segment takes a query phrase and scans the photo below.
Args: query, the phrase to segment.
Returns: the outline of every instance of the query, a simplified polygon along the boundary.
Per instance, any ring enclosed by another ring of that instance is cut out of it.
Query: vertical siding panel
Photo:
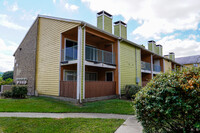
[[[131,84],[136,84],[136,62],[135,51],[135,47],[127,43],[123,42],[121,42],[120,45],[120,67],[121,83],[121,94],[122,94],[126,93],[124,91],[125,86]],[[138,69],[140,69],[139,67]]]
[[[171,72],[172,69],[172,65],[170,61],[166,60],[165,59],[165,64],[164,69],[165,67],[165,72]]]
[[[44,18],[40,18],[39,21],[39,25],[38,42],[37,51],[36,80],[36,90],[37,90],[39,94],[50,95],[59,96],[59,77],[60,57],[60,39],[61,33],[73,28],[79,25],[79,24],[72,23],[56,20]]]

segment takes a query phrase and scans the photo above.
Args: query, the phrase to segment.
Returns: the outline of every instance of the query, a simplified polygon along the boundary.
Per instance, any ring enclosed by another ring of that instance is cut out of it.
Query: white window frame
[[[78,81],[76,80],[67,80],[67,78],[65,74],[67,72],[76,72],[76,77],[77,75],[77,71],[75,70],[70,70],[64,69],[63,74],[63,81]]]

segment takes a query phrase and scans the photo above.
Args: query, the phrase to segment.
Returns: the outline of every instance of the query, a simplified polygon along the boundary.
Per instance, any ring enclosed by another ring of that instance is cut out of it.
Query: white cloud
[[[56,2],[56,0],[53,0],[54,5]]]
[[[188,37],[188,39],[191,39],[196,40],[198,36],[199,35],[190,34]]]
[[[14,3],[14,4],[10,6],[10,10],[14,12],[18,10],[19,9],[17,3]]]
[[[157,44],[161,44],[163,47],[163,51],[164,55],[167,54],[169,54],[169,52],[175,52],[176,57],[180,57],[187,56],[195,55],[199,54],[200,48],[200,42],[197,41],[190,38],[184,39],[177,39],[176,40],[175,35],[170,35],[172,36],[167,36],[162,39],[158,41],[157,40]]]
[[[40,10],[36,11],[30,10],[31,11],[22,10],[22,15],[20,17],[21,20],[31,21],[31,22],[36,19],[37,16],[40,12]]]
[[[11,29],[18,30],[26,30],[26,28],[17,24],[14,23],[10,21],[8,16],[4,14],[0,14],[0,25]]]
[[[200,1],[198,0],[185,0],[184,2],[181,0],[141,0],[140,1],[136,0],[94,0],[83,0],[81,1],[87,3],[87,4],[92,11],[98,11],[105,10],[112,14],[113,15],[122,15],[126,21],[133,19],[140,23],[141,25],[135,29],[132,33],[134,35],[138,35],[142,37],[147,39],[150,38],[158,39],[159,38],[161,33],[167,34],[168,33],[172,33],[176,30],[190,30],[188,29],[197,30],[200,19]]]
[[[14,60],[13,54],[17,47],[17,44],[15,42],[9,41],[7,42],[11,45],[6,44],[4,40],[1,37],[0,40],[0,49],[1,47],[0,52],[0,71],[3,72],[11,70],[13,70]]]
[[[10,11],[14,12],[18,10],[19,8],[17,3],[11,4],[8,3],[8,1],[4,1],[3,5],[6,7],[8,11]]]
[[[67,10],[75,11],[78,10],[79,7],[75,5],[67,3],[66,2],[65,7]]]

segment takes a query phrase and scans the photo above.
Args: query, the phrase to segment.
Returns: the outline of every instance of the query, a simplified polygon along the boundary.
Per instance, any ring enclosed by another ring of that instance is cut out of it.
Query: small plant
[[[1,94],[1,95],[5,97],[6,98],[11,98],[12,96],[12,92],[10,91],[6,91]]]
[[[126,98],[129,99],[134,99],[136,94],[141,88],[140,86],[136,85],[126,85],[125,90],[126,94]]]
[[[27,95],[28,89],[27,91],[27,86],[24,86],[20,85],[22,86],[16,85],[12,87],[12,97],[15,98],[25,98]]]
[[[185,69],[181,71],[170,73],[172,74],[162,74],[158,75],[154,78],[142,89],[136,95],[135,101],[134,101],[137,117],[140,122],[144,128],[144,132],[151,133],[155,132],[158,133],[165,133],[169,132],[180,133],[200,132],[200,73],[200,68],[193,68],[191,69]]]

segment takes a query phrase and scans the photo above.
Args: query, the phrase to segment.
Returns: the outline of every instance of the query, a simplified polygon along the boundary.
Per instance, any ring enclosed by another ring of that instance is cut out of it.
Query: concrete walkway
[[[115,133],[142,133],[142,127],[137,121],[136,117],[132,115],[128,115],[112,114],[93,113],[38,113],[18,112],[20,113],[16,112],[12,113],[13,112],[2,112],[1,114],[0,112],[0,117],[19,117],[36,118],[95,118],[112,119],[122,119],[126,120],[116,131]]]
[[[133,117],[130,117],[117,129],[115,133],[142,133],[143,128],[140,123],[139,124],[135,116],[131,116]]]

